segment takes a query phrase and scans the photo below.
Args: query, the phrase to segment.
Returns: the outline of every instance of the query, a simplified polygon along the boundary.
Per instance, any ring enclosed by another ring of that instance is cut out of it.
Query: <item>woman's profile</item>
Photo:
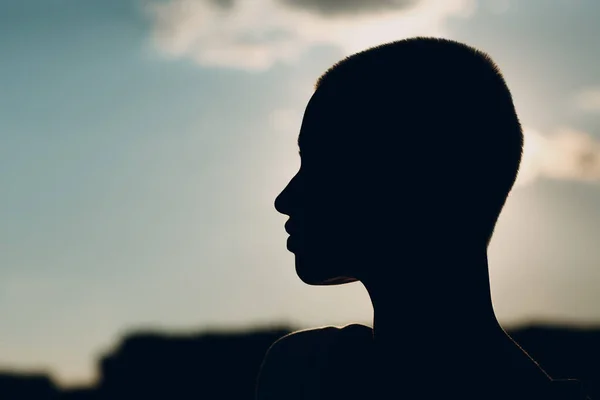
[[[340,328],[333,326],[293,333],[277,341],[265,356],[257,387],[257,400],[420,398],[535,399],[550,398],[552,378],[507,335],[496,318],[491,299],[488,269],[487,250],[496,222],[515,181],[519,169],[523,145],[523,132],[508,88],[497,66],[488,55],[467,45],[444,39],[414,38],[381,45],[353,55],[335,64],[317,80],[315,91],[306,108],[298,140],[302,167],[275,200],[276,210],[290,217],[284,227],[290,235],[286,247],[294,254],[297,276],[308,285],[335,285],[358,281],[367,289],[374,309],[373,328],[357,324]]]

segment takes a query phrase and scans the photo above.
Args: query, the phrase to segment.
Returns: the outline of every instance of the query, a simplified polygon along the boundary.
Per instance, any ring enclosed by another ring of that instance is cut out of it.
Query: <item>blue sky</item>
[[[0,233],[0,367],[49,370],[60,382],[73,383],[93,378],[95,357],[111,348],[125,331],[146,328],[183,331],[214,327],[237,328],[278,321],[295,323],[299,327],[370,320],[370,303],[360,285],[320,288],[304,286],[294,274],[292,255],[285,250],[284,216],[277,214],[271,204],[299,165],[295,140],[304,107],[317,76],[342,56],[380,42],[421,34],[444,36],[470,43],[490,53],[503,70],[529,138],[528,170],[508,201],[490,248],[493,297],[499,318],[508,325],[531,320],[571,321],[591,324],[599,321],[600,251],[596,248],[600,229],[600,161],[582,170],[575,161],[585,151],[600,156],[600,87],[596,16],[600,14],[600,4],[592,0],[479,1],[457,0],[422,0],[411,8],[374,0],[371,4],[388,4],[388,8],[356,9],[338,1],[338,9],[324,9],[307,0],[290,7],[284,0],[265,0],[221,6],[211,0],[126,1],[122,0],[0,0]]]

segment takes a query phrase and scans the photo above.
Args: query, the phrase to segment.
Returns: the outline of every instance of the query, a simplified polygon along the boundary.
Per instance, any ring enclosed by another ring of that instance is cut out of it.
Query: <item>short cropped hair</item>
[[[405,175],[421,175],[420,179],[426,179],[443,194],[442,204],[450,204],[453,209],[463,207],[461,212],[477,223],[488,243],[501,210],[515,182],[522,156],[523,134],[510,92],[498,67],[487,54],[465,44],[445,39],[419,37],[384,44],[349,56],[329,68],[316,82],[316,91],[332,108],[330,125],[343,132],[343,142],[354,144],[352,148],[360,154],[359,161],[373,163],[387,162],[389,174],[403,178],[396,181],[401,185],[405,180]]]

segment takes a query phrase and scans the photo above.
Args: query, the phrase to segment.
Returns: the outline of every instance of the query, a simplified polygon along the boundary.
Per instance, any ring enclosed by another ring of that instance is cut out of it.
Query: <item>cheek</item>
[[[339,257],[340,252],[346,251],[351,247],[357,247],[362,239],[362,233],[360,228],[353,224],[351,216],[343,214],[330,214],[326,215],[324,214],[319,218],[310,218],[307,222],[305,233],[306,250],[317,256],[325,257],[333,253]]]

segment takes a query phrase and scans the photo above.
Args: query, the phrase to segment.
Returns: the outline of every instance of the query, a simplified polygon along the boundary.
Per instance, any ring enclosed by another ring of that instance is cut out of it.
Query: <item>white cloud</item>
[[[400,9],[408,9],[422,0],[371,0],[367,1],[361,0],[280,0],[280,2],[290,6],[320,14],[324,16],[334,16],[354,14],[362,14],[387,12]]]
[[[591,87],[581,91],[576,95],[575,100],[575,104],[578,109],[589,112],[600,112],[600,86],[598,87]]]
[[[525,129],[525,144],[523,160],[516,185],[523,185],[531,182],[538,178],[544,178],[593,182],[600,181],[600,142],[587,133],[569,128],[561,128],[550,134],[545,135],[530,129]]]
[[[260,70],[266,69],[278,62],[289,62],[296,59],[312,46],[326,44],[338,46],[347,54],[381,43],[417,35],[440,36],[444,34],[444,22],[450,17],[465,17],[471,14],[476,4],[476,0],[422,0],[409,7],[391,7],[383,14],[368,12],[358,12],[329,15],[315,12],[309,8],[291,7],[281,0],[258,0],[233,2],[229,7],[220,6],[213,0],[145,0],[145,8],[153,23],[152,39],[157,48],[166,55],[177,58],[190,58],[203,66],[226,67]]]

